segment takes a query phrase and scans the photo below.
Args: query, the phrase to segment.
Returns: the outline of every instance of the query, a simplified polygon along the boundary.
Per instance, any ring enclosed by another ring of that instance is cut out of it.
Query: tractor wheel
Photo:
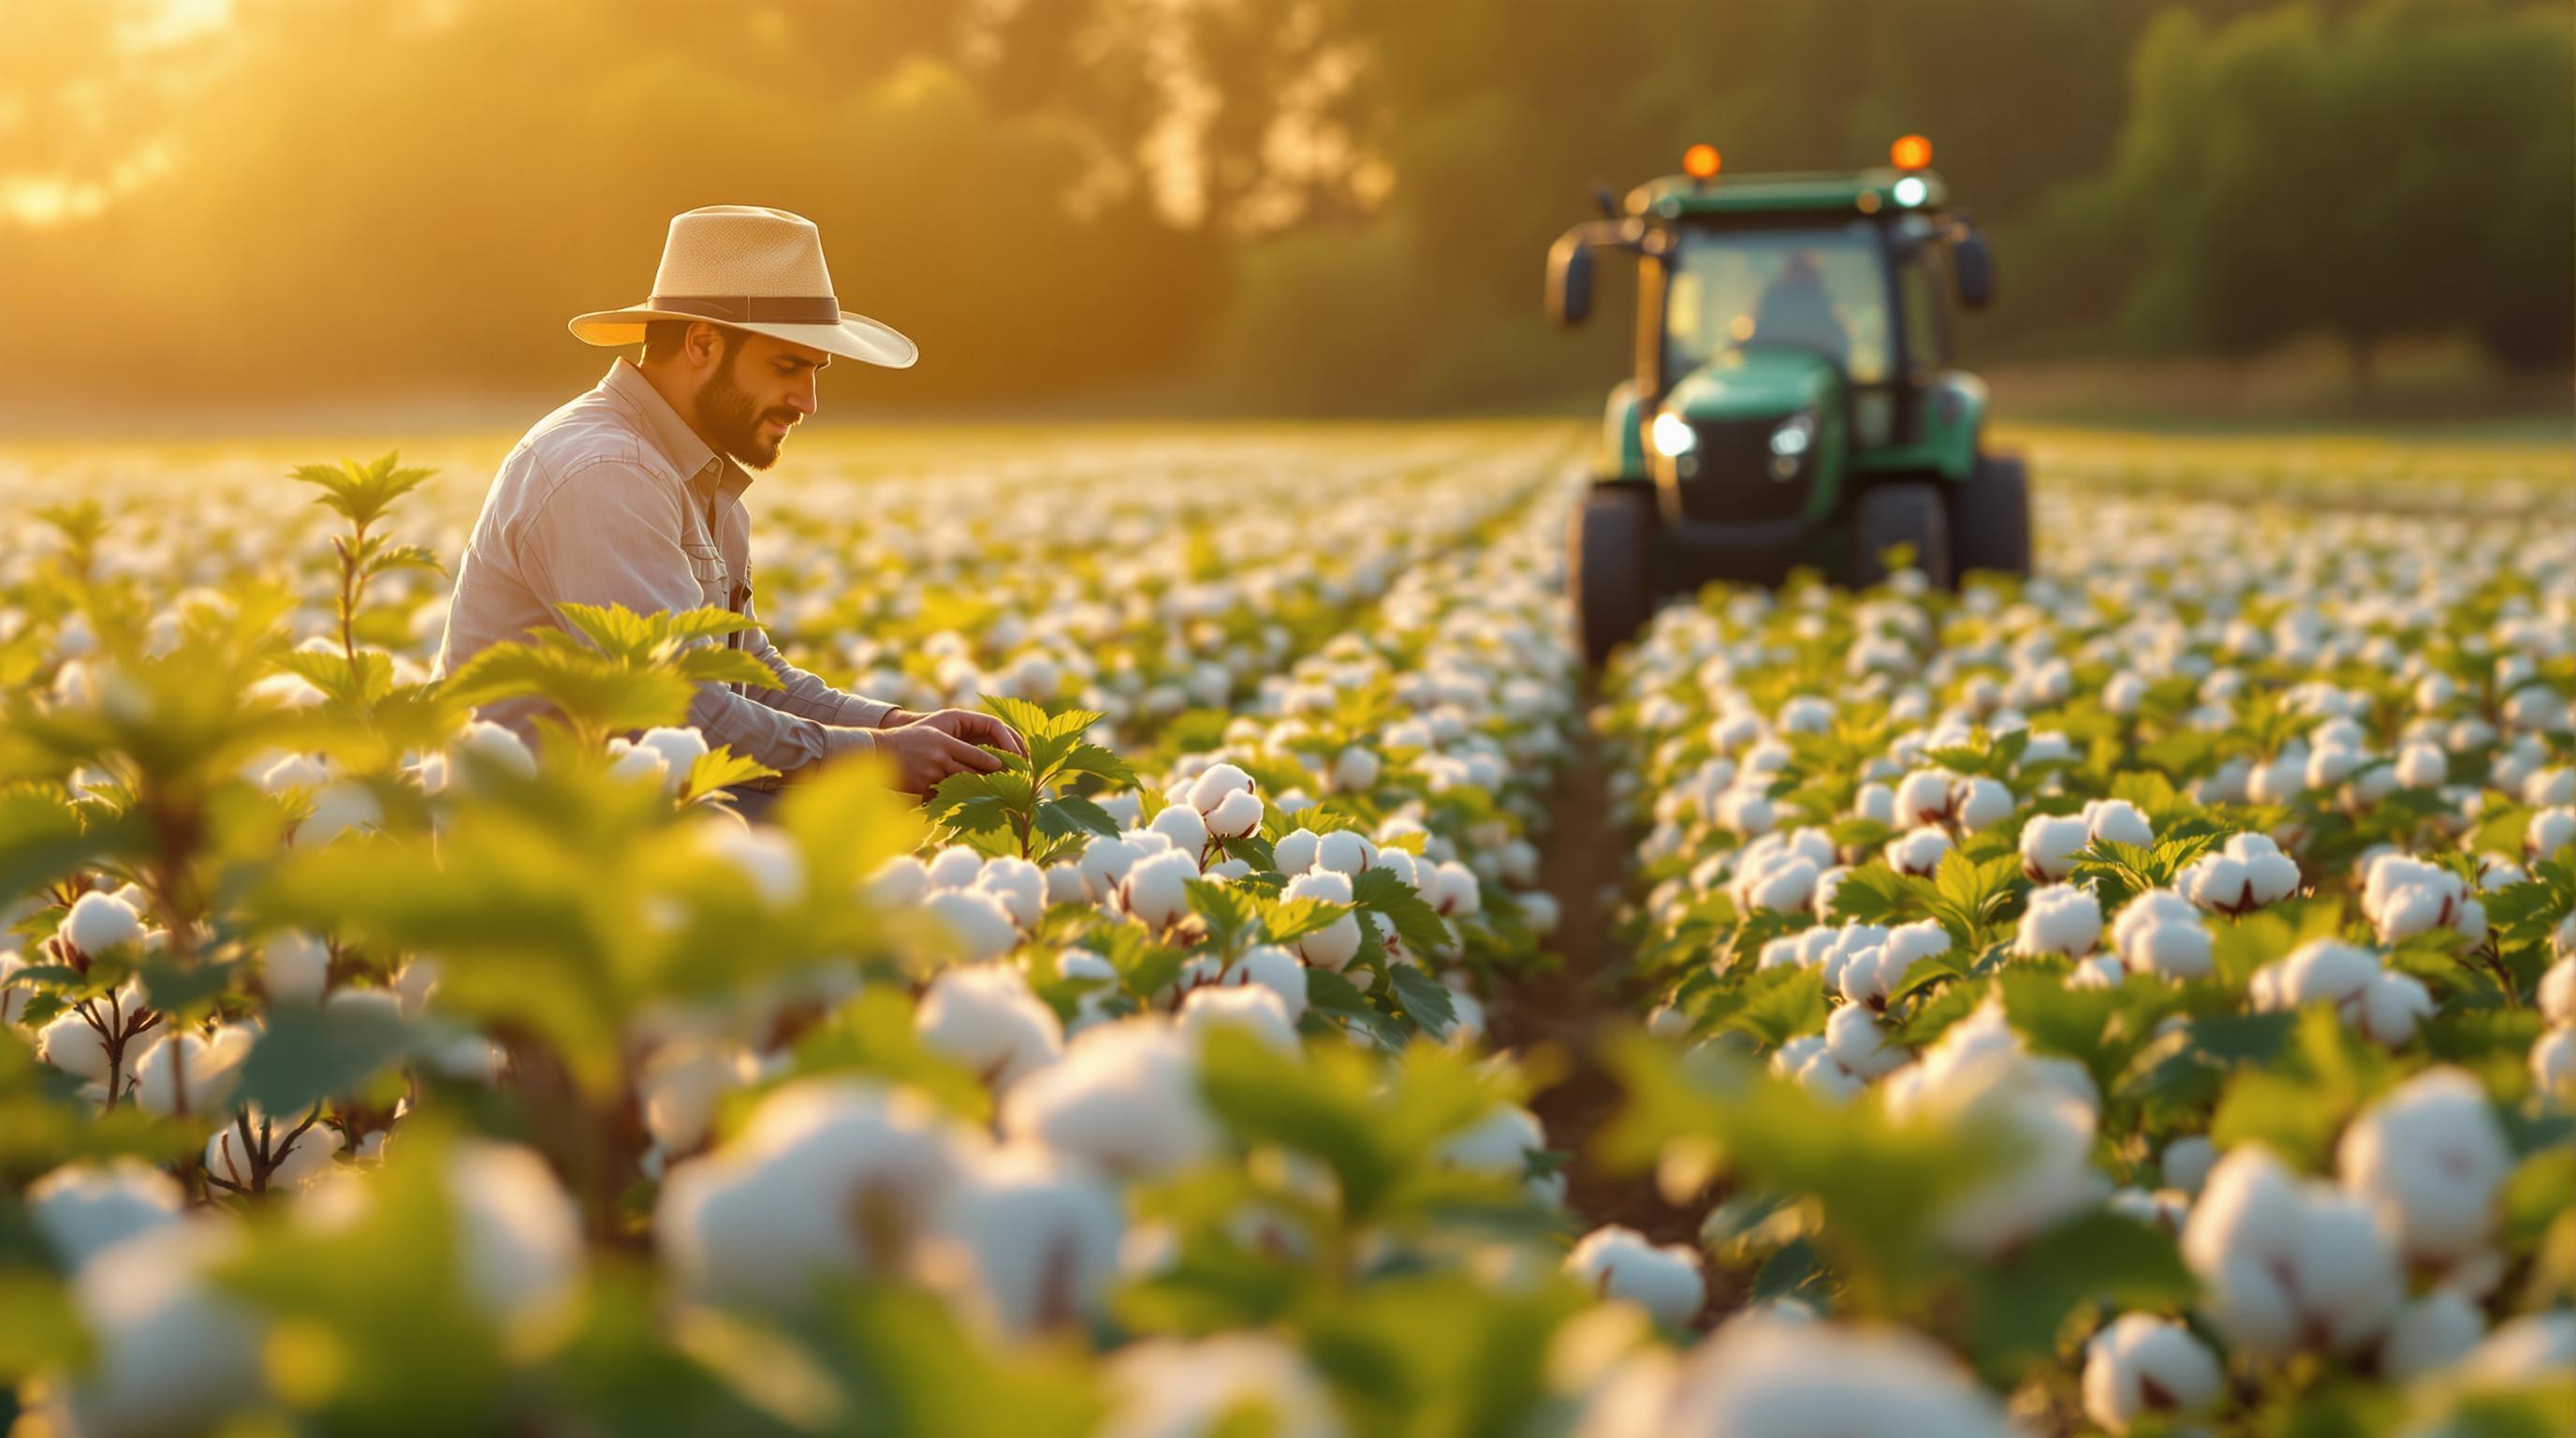
[[[1940,490],[1929,482],[1909,481],[1878,484],[1861,492],[1853,508],[1854,588],[1880,584],[1890,574],[1881,556],[1884,550],[1899,544],[1911,546],[1914,564],[1935,587],[1949,587],[1953,576],[1947,519]]]
[[[1951,524],[1951,555],[1956,571],[1987,570],[2023,578],[2032,572],[2032,538],[2026,465],[2017,455],[1982,455],[1968,479],[1952,493]]]
[[[1602,665],[1616,645],[1634,635],[1651,616],[1656,600],[1654,550],[1657,520],[1653,495],[1636,489],[1595,487],[1575,514],[1569,539],[1569,583],[1587,663]]]

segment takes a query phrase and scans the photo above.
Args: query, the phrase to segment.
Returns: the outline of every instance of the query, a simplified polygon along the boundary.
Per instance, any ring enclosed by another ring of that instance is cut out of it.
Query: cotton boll
[[[869,902],[883,908],[905,908],[914,906],[925,900],[933,887],[928,869],[916,856],[898,855],[884,861],[871,871],[862,886],[862,893]]]
[[[659,756],[666,770],[666,786],[675,792],[681,787],[695,763],[710,752],[706,740],[697,729],[689,727],[656,727],[645,730],[634,742],[636,749],[650,751]]]
[[[457,757],[456,772],[470,779],[478,767],[527,779],[534,779],[538,771],[536,758],[518,734],[505,726],[482,720],[469,720],[449,743],[449,750]]]
[[[1481,885],[1476,873],[1466,865],[1447,860],[1437,867],[1435,884],[1426,890],[1425,896],[1443,917],[1459,918],[1477,914],[1481,908]]]
[[[2479,1384],[2499,1386],[2527,1386],[2557,1377],[2576,1364],[2576,1314],[2564,1310],[2522,1315],[2502,1323],[2458,1365],[2461,1376]]]
[[[915,1013],[915,1027],[925,1046],[959,1060],[999,1093],[1059,1057],[1063,1048],[1062,1028],[1054,1010],[1031,994],[1020,971],[1001,964],[946,968],[933,977]]]
[[[1047,901],[1047,876],[1034,864],[1024,859],[1006,856],[992,859],[985,864],[971,887],[992,894],[1021,929],[1033,928],[1042,917]]]
[[[148,1111],[164,1115],[202,1114],[219,1107],[237,1082],[239,1069],[255,1044],[255,1032],[246,1025],[230,1025],[217,1028],[211,1035],[186,1032],[153,1046],[135,1066],[135,1101]]]
[[[999,898],[988,892],[958,888],[945,888],[934,891],[922,906],[954,939],[968,962],[984,962],[1012,953],[1019,943],[1019,932]]]
[[[317,790],[329,782],[330,774],[328,767],[310,754],[295,753],[284,756],[261,771],[257,779],[257,787],[267,794],[282,795],[294,790]]]
[[[1153,930],[1163,930],[1190,913],[1187,883],[1201,876],[1194,853],[1175,850],[1146,856],[1135,863],[1120,882],[1118,893],[1120,908]]]
[[[2111,1193],[2105,1205],[2108,1210],[2147,1226],[2159,1228],[2178,1236],[2189,1210],[2188,1194],[2173,1189],[2154,1191],[2136,1188],[2124,1188]]]
[[[1424,888],[1426,867],[1411,853],[1398,849],[1381,849],[1372,864],[1371,868],[1394,873],[1406,887],[1427,898]]]
[[[2116,1319],[2088,1341],[2081,1384],[2085,1414],[2114,1433],[2124,1433],[2144,1416],[2201,1411],[2220,1395],[2224,1376],[2217,1358],[2181,1324],[2134,1312]]]
[[[1249,986],[1200,988],[1186,994],[1177,1012],[1178,1029],[1194,1042],[1204,1042],[1210,1031],[1226,1027],[1241,1028],[1278,1052],[1293,1057],[1302,1051],[1295,1024],[1282,998],[1265,987]]]
[[[682,1291],[713,1301],[785,1306],[810,1300],[819,1280],[835,1275],[896,1274],[909,1262],[913,1241],[936,1216],[970,1150],[966,1137],[920,1095],[854,1077],[798,1079],[764,1098],[739,1138],[714,1154],[674,1165],[666,1177],[653,1217],[656,1245]]]
[[[1313,868],[1321,838],[1311,831],[1301,828],[1283,835],[1272,848],[1278,872],[1291,879]]]
[[[255,1190],[262,1144],[271,1164],[265,1182],[267,1191],[295,1190],[324,1174],[346,1142],[339,1129],[317,1122],[297,1133],[298,1122],[267,1120],[253,1107],[246,1116],[215,1130],[209,1140],[204,1159],[206,1172],[240,1189]]]
[[[1888,865],[1901,873],[1929,877],[1952,848],[1949,835],[1937,827],[1924,826],[1916,828],[1888,842],[1883,852]]]
[[[1255,786],[1252,777],[1238,765],[1221,762],[1211,766],[1197,776],[1186,791],[1186,801],[1190,807],[1203,814],[1211,814],[1230,796],[1238,793],[1251,794]]]
[[[1637,1303],[1659,1323],[1675,1329],[1687,1324],[1705,1301],[1705,1284],[1696,1253],[1689,1245],[1654,1245],[1634,1229],[1612,1225],[1596,1229],[1578,1242],[1564,1263],[1567,1272],[1605,1299]]]
[[[564,1319],[577,1290],[585,1259],[579,1212],[538,1153],[519,1145],[480,1140],[461,1141],[447,1154],[441,1176],[454,1219],[462,1290],[490,1322],[523,1332]]]
[[[2384,972],[2375,976],[2362,997],[2360,1031],[2377,1043],[2392,1048],[2400,1046],[2412,1039],[2420,1023],[2431,1016],[2435,1007],[2428,989],[2412,976]]]
[[[1227,969],[1219,982],[1229,985],[1258,986],[1278,996],[1291,1024],[1302,1018],[1308,1007],[1307,970],[1296,955],[1279,946],[1264,944],[1249,948]]]
[[[1195,1049],[1188,1037],[1164,1020],[1144,1015],[1101,1025],[1075,1036],[1061,1061],[1035,1072],[1004,1096],[1000,1123],[1005,1134],[1087,1160],[1113,1175],[1138,1179],[1164,1176],[1207,1156],[1217,1143],[1217,1130],[1198,1100]]]
[[[2405,1289],[2396,1254],[2378,1230],[2369,1209],[2326,1184],[2295,1180],[2266,1150],[2250,1144],[2230,1151],[2215,1168],[2182,1234],[2181,1255],[2204,1286],[2204,1310],[2237,1349],[2261,1356],[2280,1356],[2305,1347],[2346,1354],[2379,1335],[2393,1315]]]
[[[71,1280],[71,1304],[97,1349],[97,1363],[71,1384],[68,1400],[73,1432],[105,1438],[199,1431],[260,1396],[262,1323],[255,1311],[225,1291],[212,1277],[216,1269],[233,1261],[243,1249],[240,1226],[212,1216],[158,1226],[96,1254]]]
[[[357,781],[343,780],[328,784],[314,795],[310,812],[299,822],[292,835],[292,843],[298,847],[316,847],[350,831],[381,826],[384,818],[379,802],[371,789]]]
[[[1543,937],[1553,934],[1561,920],[1560,908],[1554,896],[1543,891],[1531,891],[1518,896],[1525,922],[1534,934]]]
[[[1194,873],[1196,858],[1206,847],[1210,834],[1208,824],[1198,811],[1184,804],[1173,804],[1158,813],[1148,825],[1150,831],[1163,836],[1175,850],[1183,853],[1192,860]]]
[[[1937,922],[1926,920],[1900,925],[1885,932],[1884,940],[1848,950],[1836,976],[1829,970],[1828,981],[1835,983],[1847,1002],[1880,1007],[1914,962],[1949,950],[1950,936]],[[1869,931],[1869,926],[1853,926],[1851,932],[1855,943]]]
[[[2524,845],[2525,854],[2536,862],[2554,857],[2576,840],[2576,808],[2555,807],[2543,810],[2533,816],[2526,827]]]
[[[103,1162],[87,1162],[60,1167],[31,1182],[24,1193],[27,1215],[67,1270],[77,1269],[95,1254],[136,1235],[177,1220],[185,1208],[186,1195],[177,1182],[159,1168],[134,1157],[121,1157]]]
[[[2061,884],[2032,890],[2018,928],[2014,952],[2029,956],[2057,953],[2077,958],[2091,952],[2101,937],[2102,919],[2098,900],[2088,891]]]
[[[1231,792],[1206,814],[1207,831],[1214,837],[1229,840],[1244,838],[1258,830],[1264,817],[1263,805],[1259,797],[1248,789]]]
[[[1314,861],[1317,868],[1355,878],[1375,863],[1377,849],[1367,838],[1353,831],[1337,830],[1320,836]]]
[[[1980,777],[1961,781],[1956,788],[1952,813],[1955,824],[1962,833],[1971,833],[2009,819],[2015,811],[2016,803],[2008,787],[1996,779]]]
[[[1659,1350],[1646,1350],[1628,1360],[1631,1367],[1596,1389],[1576,1430],[1584,1438],[1947,1438],[2001,1438],[2013,1431],[1999,1402],[1931,1341],[1906,1330],[1823,1323],[1765,1315],[1730,1321],[1676,1361]]]
[[[1332,790],[1337,793],[1364,793],[1376,787],[1383,766],[1376,754],[1360,745],[1350,745],[1342,749],[1331,765],[1327,778]]]
[[[263,943],[261,971],[263,991],[272,1003],[312,1004],[320,1001],[327,984],[330,950],[326,941],[302,929],[283,929],[269,935]]]
[[[2159,1161],[2165,1184],[2195,1197],[2201,1193],[2217,1157],[2214,1144],[2204,1135],[2190,1135],[2176,1139],[2165,1147]]]
[[[2096,842],[2111,842],[2151,849],[2155,841],[2152,825],[2135,805],[2125,799],[2088,800],[2082,812],[2090,837]]]
[[[2412,789],[2433,789],[2446,782],[2448,777],[2448,757],[2440,747],[2427,743],[2410,743],[2401,748],[2393,766],[2396,783],[2402,787]]]
[[[2557,1027],[2576,1026],[2576,958],[2562,957],[2545,971],[2537,986],[2537,1002],[2546,1022]]]
[[[2563,1106],[2576,1100],[2576,1029],[2558,1028],[2543,1034],[2534,1044],[2528,1056],[2528,1063],[2535,1085],[2542,1095],[2554,1096]]]
[[[1273,1438],[1344,1438],[1349,1429],[1340,1416],[1327,1385],[1298,1350],[1269,1334],[1244,1332],[1185,1341],[1165,1338],[1148,1339],[1122,1346],[1106,1362],[1111,1409],[1097,1431],[1097,1438],[1189,1438],[1193,1435],[1214,1435],[1240,1425]]]
[[[98,1030],[76,1011],[66,1011],[44,1025],[37,1033],[37,1045],[40,1056],[50,1065],[74,1076],[102,1084],[108,1080],[111,1067],[107,1047]]]
[[[1046,907],[1068,904],[1081,904],[1091,901],[1077,861],[1058,861],[1048,865],[1044,871],[1043,902]]]
[[[1345,913],[1320,930],[1299,937],[1290,945],[1307,964],[1338,971],[1356,955],[1362,938],[1355,915]],[[1325,903],[1348,904],[1354,900],[1350,881],[1336,870],[1314,870],[1291,880],[1282,893],[1285,900],[1314,899]]]
[[[2055,882],[2064,879],[2073,872],[2077,856],[2090,840],[2086,822],[2081,816],[2040,816],[2030,818],[2022,829],[2019,846],[2025,876],[2036,882]]]
[[[83,956],[95,957],[139,945],[145,937],[140,917],[135,908],[124,899],[93,890],[82,894],[74,901],[58,929],[57,937]]]
[[[685,1039],[660,1047],[644,1064],[636,1087],[646,1129],[666,1155],[692,1154],[704,1143],[717,1108],[724,1095],[754,1082],[758,1066],[748,1052],[735,1045],[714,1040]]]
[[[1123,837],[1112,838],[1094,837],[1086,846],[1077,866],[1087,892],[1095,903],[1114,896],[1120,881],[1134,864],[1144,856],[1145,850]]]
[[[2484,1317],[2473,1303],[2448,1288],[2437,1288],[2403,1305],[2392,1322],[2380,1351],[2380,1370],[2390,1381],[2404,1383],[2453,1366],[2473,1351],[2485,1333]]]
[[[934,889],[961,889],[972,885],[982,874],[986,858],[978,851],[963,845],[951,845],[941,849],[926,865],[926,880]]]
[[[1117,1272],[1124,1222],[1117,1192],[1095,1176],[1035,1148],[1006,1145],[970,1162],[939,1212],[918,1264],[935,1288],[959,1298],[972,1313],[1003,1333],[1021,1335],[1083,1322],[1095,1317]]]
[[[1893,797],[1895,816],[1892,822],[1901,827],[1936,825],[1946,822],[1950,816],[1953,792],[1951,775],[1942,770],[1918,770],[1904,776],[1895,789]]]
[[[1843,1006],[1829,1014],[1824,1038],[1826,1054],[1856,1078],[1865,1081],[1879,1078],[1902,1066],[1910,1058],[1905,1050],[1886,1044],[1886,1036],[1867,1009],[1856,1006]]]
[[[2483,1247],[2493,1230],[2498,1197],[2512,1163],[2511,1151],[2480,1085],[2464,1070],[2442,1066],[2416,1075],[2368,1109],[2345,1132],[2337,1149],[2337,1164],[2345,1190],[2369,1202],[2387,1222],[2405,1256],[2420,1261],[2453,1261]]]
[[[764,904],[777,909],[795,904],[803,894],[804,874],[802,855],[791,836],[777,829],[720,820],[700,823],[694,828],[699,844],[710,857],[748,880]]]

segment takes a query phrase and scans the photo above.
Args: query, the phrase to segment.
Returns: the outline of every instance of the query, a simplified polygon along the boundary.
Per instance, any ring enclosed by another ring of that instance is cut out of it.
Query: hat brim
[[[888,368],[910,368],[918,361],[916,343],[889,325],[843,310],[840,324],[739,323],[714,320],[704,315],[659,310],[648,306],[633,306],[622,309],[582,314],[567,322],[572,335],[593,346],[612,347],[643,343],[647,323],[657,320],[703,320],[816,348],[838,356]]]

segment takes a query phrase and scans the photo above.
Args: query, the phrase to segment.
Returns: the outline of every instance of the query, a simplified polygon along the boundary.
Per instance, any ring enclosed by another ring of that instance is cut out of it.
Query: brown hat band
[[[835,297],[722,296],[655,296],[647,301],[648,308],[695,315],[717,322],[839,325],[843,314]]]

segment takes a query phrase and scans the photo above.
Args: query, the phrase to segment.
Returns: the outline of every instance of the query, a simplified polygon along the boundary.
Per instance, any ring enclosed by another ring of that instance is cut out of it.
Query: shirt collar
[[[751,482],[751,475],[730,458],[718,454],[689,426],[630,358],[621,354],[614,359],[601,387],[624,401],[641,418],[643,435],[685,478],[690,488],[702,495],[723,494],[737,497]]]

